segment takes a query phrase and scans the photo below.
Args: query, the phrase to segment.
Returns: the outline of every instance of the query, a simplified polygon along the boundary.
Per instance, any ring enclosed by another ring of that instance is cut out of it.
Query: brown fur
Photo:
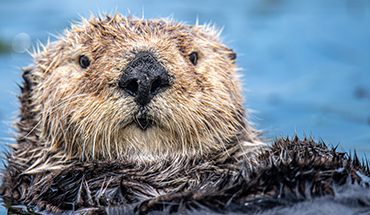
[[[259,214],[262,210],[269,214],[275,214],[274,208],[289,207],[300,202],[306,201],[311,202],[314,198],[330,195],[340,195],[335,197],[340,204],[350,206],[354,210],[346,213],[353,214],[357,211],[363,211],[370,206],[370,195],[366,198],[354,196],[344,193],[344,198],[340,197],[343,187],[347,186],[351,189],[358,187],[365,194],[369,192],[369,168],[361,165],[357,158],[352,160],[343,153],[337,153],[335,149],[329,150],[323,143],[319,144],[310,139],[301,140],[297,138],[291,139],[277,139],[274,145],[258,157],[258,162],[251,167],[248,158],[238,165],[230,165],[234,160],[227,160],[222,164],[212,162],[204,158],[197,158],[169,159],[139,164],[133,159],[121,159],[113,161],[79,162],[73,166],[40,174],[17,174],[20,168],[17,164],[10,162],[3,178],[5,180],[0,190],[11,213],[18,212],[26,213],[23,209],[15,206],[21,204],[26,205],[31,212],[38,212],[42,211],[58,213],[72,211],[82,214],[143,214],[158,211],[162,214],[175,212],[179,213],[212,214],[235,212],[249,214]],[[303,208],[300,212],[295,211],[290,214],[300,214],[308,209]]]
[[[26,169],[27,174],[58,168],[76,158],[80,160],[115,159],[125,156],[133,157],[139,161],[144,161],[173,156],[207,156],[212,153],[223,154],[223,159],[234,153],[236,157],[248,155],[262,144],[255,129],[245,120],[246,116],[233,58],[228,57],[234,53],[221,44],[214,29],[206,26],[189,26],[163,19],[147,20],[140,20],[132,17],[126,18],[117,14],[113,17],[83,19],[82,23],[75,25],[55,42],[46,45],[43,51],[34,54],[34,64],[25,70],[26,84],[21,96],[21,119],[18,124],[19,132],[17,149],[14,154],[20,162],[24,157],[34,163]],[[145,109],[141,110],[132,97],[118,88],[118,83],[123,71],[139,51],[149,51],[171,76],[171,88],[157,95]],[[134,122],[143,112],[156,122],[156,126],[143,131],[136,126]],[[80,56],[86,56],[91,59],[91,65],[86,69],[81,68],[78,61]],[[197,52],[199,57],[198,64],[193,66],[187,56],[193,52]]]

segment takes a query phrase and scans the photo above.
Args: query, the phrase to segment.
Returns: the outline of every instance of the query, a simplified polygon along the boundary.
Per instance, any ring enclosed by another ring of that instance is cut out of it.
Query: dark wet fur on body
[[[197,159],[170,160],[142,166],[137,165],[134,160],[118,160],[113,163],[105,162],[78,163],[72,167],[39,175],[18,175],[22,170],[15,164],[9,163],[1,190],[3,195],[17,199],[13,204],[23,204],[41,211],[60,212],[72,210],[83,211],[89,214],[132,214],[142,214],[158,212],[175,213],[173,212],[196,213],[202,211],[210,214],[231,212],[253,214],[280,208],[292,207],[302,202],[312,201],[321,197],[335,196],[338,189],[343,186],[359,186],[364,193],[369,192],[369,166],[363,166],[356,156],[351,160],[346,154],[337,152],[333,149],[328,149],[323,143],[317,143],[310,139],[303,140],[283,138],[275,141],[271,148],[260,155],[260,164],[251,166],[247,160],[240,166],[234,168]],[[348,205],[357,209],[369,209],[370,203],[369,194],[358,198],[350,196],[343,200],[348,202],[338,202],[343,205]]]

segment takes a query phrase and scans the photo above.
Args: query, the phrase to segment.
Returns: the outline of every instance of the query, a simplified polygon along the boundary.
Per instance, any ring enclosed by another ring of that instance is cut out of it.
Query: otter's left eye
[[[81,56],[79,60],[79,63],[82,68],[86,69],[90,64],[90,60],[89,58],[85,56]]]
[[[232,61],[236,60],[237,54],[232,51],[232,52],[228,54],[228,58]]]
[[[198,58],[198,54],[195,52],[194,52],[189,55],[189,59],[194,66],[198,65],[197,64]]]

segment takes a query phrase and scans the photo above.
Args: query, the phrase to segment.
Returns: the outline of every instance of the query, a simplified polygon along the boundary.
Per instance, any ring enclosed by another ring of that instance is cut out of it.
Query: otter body
[[[170,212],[192,212],[196,211],[219,212],[257,212],[283,205],[288,201],[299,202],[318,196],[335,195],[333,186],[356,182],[365,187],[368,169],[343,154],[327,149],[325,145],[316,143],[312,140],[280,139],[270,148],[261,140],[259,132],[254,129],[247,120],[248,116],[244,108],[235,65],[235,53],[220,42],[214,29],[206,26],[190,26],[164,19],[144,20],[131,17],[116,16],[92,17],[74,26],[55,42],[46,45],[43,51],[33,55],[35,63],[24,69],[24,81],[19,98],[21,104],[19,120],[16,125],[18,130],[17,143],[7,155],[7,164],[3,172],[0,193],[12,212],[17,212],[17,208],[11,205],[26,205],[30,212],[63,213],[76,212],[89,214],[148,213],[155,211]]]

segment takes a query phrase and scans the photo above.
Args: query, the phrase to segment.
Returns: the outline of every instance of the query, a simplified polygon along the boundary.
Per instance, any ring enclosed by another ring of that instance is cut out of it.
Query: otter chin
[[[244,102],[235,63],[236,54],[218,39],[219,32],[209,25],[193,26],[167,19],[153,19],[147,20],[116,15],[86,18],[74,25],[55,41],[43,46],[43,50],[33,53],[34,62],[24,69],[21,93],[18,97],[20,102],[20,112],[16,126],[15,144],[6,155],[6,164],[1,177],[0,195],[10,213],[31,213],[130,214],[144,214],[159,211],[163,213],[190,213],[196,211],[226,213],[276,212],[278,207],[286,207],[318,197],[335,195],[337,201],[343,189],[336,190],[337,186],[350,186],[354,180],[358,190],[368,193],[369,169],[354,159],[309,139],[278,139],[272,146],[268,146],[248,119],[248,112],[243,106]],[[361,205],[347,205],[352,209],[360,210],[369,202],[367,197],[360,197]],[[26,205],[26,211],[16,205]]]

